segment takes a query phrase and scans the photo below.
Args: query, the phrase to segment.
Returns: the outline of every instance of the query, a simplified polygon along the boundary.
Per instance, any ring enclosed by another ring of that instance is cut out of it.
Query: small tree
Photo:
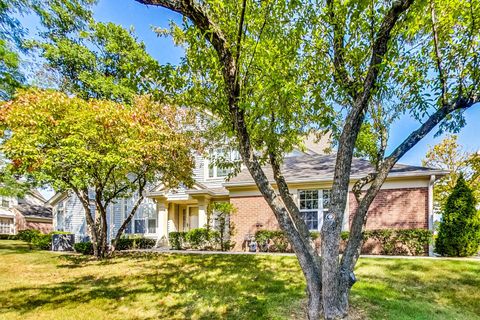
[[[476,199],[480,199],[480,165],[480,154],[466,151],[459,144],[457,135],[449,135],[438,144],[430,148],[427,153],[424,160],[422,161],[423,165],[446,170],[450,172],[435,183],[434,194],[434,199],[436,204],[440,209],[444,208],[447,198],[452,192],[460,175],[463,175],[466,183],[471,188]]]
[[[212,216],[215,221],[215,228],[218,232],[219,242],[221,251],[227,251],[231,249],[234,245],[231,241],[231,237],[234,231],[234,226],[230,218],[231,214],[233,214],[235,210],[234,206],[230,203],[226,202],[215,202],[210,204],[208,208],[209,221],[206,227],[210,227]]]
[[[136,97],[133,107],[102,100],[85,100],[54,91],[29,90],[21,93],[13,100],[0,106],[0,122],[2,126],[3,139],[0,149],[10,161],[10,166],[12,171],[31,178],[40,185],[47,184],[53,186],[57,191],[71,190],[78,196],[84,208],[85,215],[95,254],[100,259],[108,253],[107,232],[107,209],[117,198],[130,197],[134,193],[138,194],[135,203],[120,227],[112,243],[113,251],[118,240],[143,200],[146,186],[160,178],[166,186],[175,187],[181,182],[191,186],[193,163],[190,149],[195,143],[191,134],[182,129],[184,124],[184,115],[173,107],[154,102],[147,97]],[[89,197],[89,192],[93,190],[95,195],[93,201]],[[95,203],[95,215],[89,209]]]
[[[443,216],[435,246],[435,251],[440,254],[446,256],[470,256],[477,253],[480,245],[480,217],[479,213],[476,209],[476,202],[472,191],[467,184],[463,176],[460,176],[452,192],[448,198],[444,209]]]

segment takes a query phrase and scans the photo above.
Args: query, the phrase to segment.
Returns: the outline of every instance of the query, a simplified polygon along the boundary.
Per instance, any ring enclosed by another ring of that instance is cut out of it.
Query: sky
[[[180,15],[166,9],[142,5],[132,0],[100,0],[94,10],[94,16],[97,21],[112,22],[119,24],[127,28],[133,27],[138,39],[144,42],[149,53],[161,63],[167,63],[178,64],[183,54],[183,50],[175,46],[171,38],[159,37],[152,31],[152,27],[159,27],[166,28],[172,20],[178,23],[182,20]],[[468,151],[480,151],[480,106],[476,105],[465,112],[466,126],[458,133],[459,143]],[[435,131],[432,132],[407,153],[399,162],[412,165],[420,165],[429,147],[439,143],[445,136],[434,137]],[[392,128],[390,135],[390,149],[396,146],[419,126],[418,122],[404,115]],[[35,17],[29,16],[21,19],[23,24],[34,34],[38,23]]]

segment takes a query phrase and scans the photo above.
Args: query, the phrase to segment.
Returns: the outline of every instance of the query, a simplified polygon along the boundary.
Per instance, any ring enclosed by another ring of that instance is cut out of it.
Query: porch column
[[[207,222],[207,212],[208,200],[207,200],[203,197],[198,199],[198,224],[200,228],[204,228],[206,226]]]
[[[157,214],[158,212],[157,226],[158,240],[162,242],[168,243],[168,205],[165,199],[157,199]]]

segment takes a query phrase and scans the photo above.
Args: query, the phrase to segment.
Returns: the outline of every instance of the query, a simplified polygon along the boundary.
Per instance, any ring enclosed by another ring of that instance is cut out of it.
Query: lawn
[[[295,258],[287,256],[237,255],[214,255],[142,254],[118,257],[111,260],[100,262],[89,260],[82,256],[29,250],[22,242],[5,240],[0,242],[0,319],[181,319],[299,319],[303,317],[304,295],[304,281]],[[480,319],[480,261],[461,261],[402,259],[380,259],[364,258],[359,263],[357,270],[359,281],[352,289],[352,302],[356,310],[364,319]]]

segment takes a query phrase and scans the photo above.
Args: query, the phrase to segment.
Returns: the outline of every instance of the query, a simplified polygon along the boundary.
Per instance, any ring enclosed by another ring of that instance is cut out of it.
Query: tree
[[[422,162],[424,166],[428,166],[436,168],[444,169],[451,172],[435,182],[434,195],[434,199],[439,208],[443,208],[446,202],[448,197],[452,192],[459,178],[462,174],[466,183],[472,189],[476,199],[480,199],[480,188],[478,187],[480,183],[480,167],[478,166],[480,154],[464,151],[457,141],[457,134],[448,136],[438,144],[430,148]]]
[[[146,186],[161,179],[166,186],[174,187],[181,183],[192,185],[193,162],[190,149],[195,145],[191,133],[182,128],[188,119],[186,114],[173,107],[155,102],[147,96],[137,97],[134,101],[135,107],[103,100],[86,100],[53,91],[42,91],[33,89],[19,93],[12,101],[4,103],[0,110],[3,138],[0,150],[11,160],[11,167],[13,171],[30,177],[39,184],[49,184],[59,191],[72,190],[80,200],[84,208],[86,218],[96,257],[103,258],[108,252],[106,211],[116,198],[128,197],[137,192],[138,197],[127,217],[120,227],[112,243],[113,251],[118,240],[144,198]],[[94,191],[95,213],[91,213],[90,190]]]
[[[231,237],[234,233],[234,229],[235,227],[230,218],[235,212],[235,207],[231,203],[227,202],[214,202],[209,204],[207,212],[208,212],[208,217],[206,227],[209,231],[212,224],[215,226],[215,230],[218,231],[218,241],[220,245],[220,251],[227,251],[231,249],[235,244],[231,242]]]
[[[186,49],[184,68],[189,76],[183,97],[189,106],[208,109],[216,115],[223,126],[223,131],[231,134],[237,144],[243,161],[287,236],[296,254],[307,282],[309,319],[346,317],[348,310],[348,298],[351,286],[355,283],[354,268],[359,256],[362,240],[362,232],[369,208],[391,169],[402,156],[439,124],[441,130],[458,131],[464,124],[462,112],[479,101],[478,38],[479,1],[417,1],[412,0],[382,1],[247,1],[136,0],[144,4],[164,7],[179,13],[187,18],[181,26],[173,25],[169,33]],[[338,142],[330,211],[325,215],[321,233],[322,242],[320,259],[310,244],[309,234],[280,169],[282,158],[310,128],[331,129]],[[350,236],[343,256],[339,255],[341,229],[348,195],[353,153],[362,151],[371,156],[376,172],[356,181],[353,189],[358,205],[351,225]],[[402,114],[408,114],[421,122],[418,129],[409,134],[390,154],[386,154],[389,127]],[[267,161],[273,169],[274,181],[269,181],[261,165]],[[364,133],[369,134],[376,139],[357,139]]]
[[[467,184],[463,176],[461,174],[446,202],[441,221],[438,236],[435,243],[435,251],[444,256],[470,256],[478,253],[480,245],[480,213],[476,208],[476,202],[471,189]]]

